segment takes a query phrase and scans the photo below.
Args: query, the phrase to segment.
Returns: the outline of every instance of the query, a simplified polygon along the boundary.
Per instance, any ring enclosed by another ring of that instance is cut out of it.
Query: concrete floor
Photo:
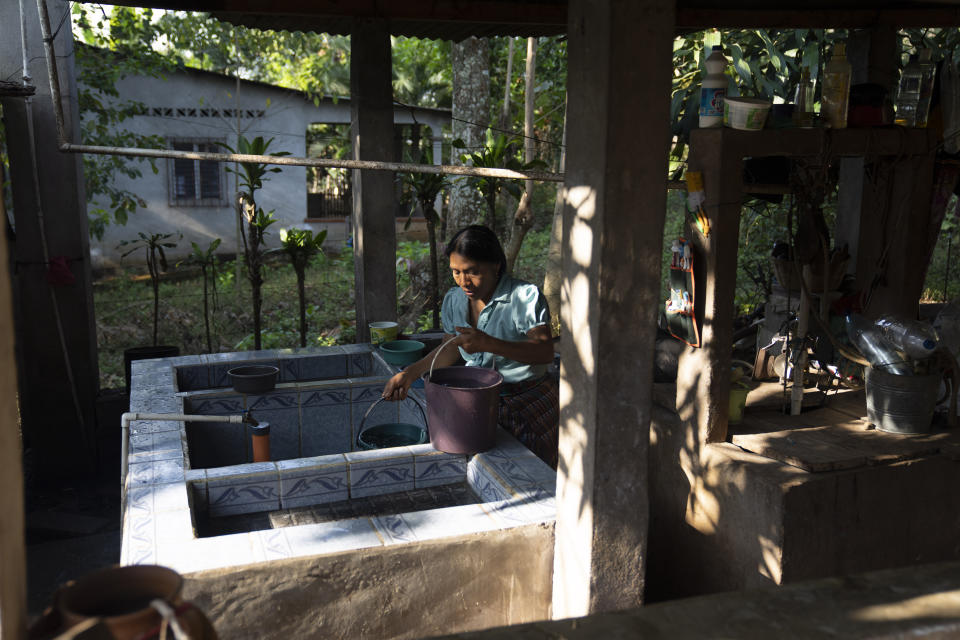
[[[82,576],[96,569],[119,564],[121,537],[119,527],[119,489],[117,481],[84,483],[73,486],[31,488],[26,497],[27,588],[28,612],[31,620],[36,618],[50,602],[56,589],[68,581]]]

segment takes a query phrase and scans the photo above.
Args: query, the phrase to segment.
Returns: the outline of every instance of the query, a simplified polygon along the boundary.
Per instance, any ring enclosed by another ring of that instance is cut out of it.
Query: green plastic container
[[[421,358],[425,347],[424,343],[414,340],[394,340],[380,344],[379,349],[382,356],[388,363],[399,366],[405,366],[413,363]]]
[[[357,448],[361,450],[370,450],[422,444],[428,442],[429,436],[427,427],[409,423],[384,423],[364,428],[364,424],[371,412],[385,398],[378,398],[366,411],[361,421],[357,438]],[[407,396],[420,410],[425,425],[426,423],[426,416],[420,404],[410,396]]]

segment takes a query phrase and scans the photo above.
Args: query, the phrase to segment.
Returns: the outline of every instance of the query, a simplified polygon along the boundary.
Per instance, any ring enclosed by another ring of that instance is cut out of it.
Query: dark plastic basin
[[[269,365],[246,365],[227,370],[234,390],[239,393],[247,394],[264,393],[274,389],[279,371],[278,367]]]

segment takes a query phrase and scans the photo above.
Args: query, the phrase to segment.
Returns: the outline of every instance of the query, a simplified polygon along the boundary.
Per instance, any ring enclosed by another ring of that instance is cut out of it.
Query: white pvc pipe
[[[129,434],[130,422],[135,420],[152,421],[172,421],[183,422],[187,421],[200,422],[223,422],[241,424],[247,421],[243,415],[230,415],[226,416],[218,415],[161,414],[154,413],[124,412],[121,417],[122,442],[121,453],[121,493],[125,492],[125,481],[127,473],[127,466],[129,447]]]

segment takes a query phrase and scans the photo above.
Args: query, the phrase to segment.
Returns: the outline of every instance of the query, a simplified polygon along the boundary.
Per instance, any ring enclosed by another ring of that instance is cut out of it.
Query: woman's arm
[[[527,340],[521,341],[507,341],[496,338],[480,330],[470,327],[455,327],[459,334],[455,339],[460,347],[469,353],[488,352],[525,364],[550,364],[554,358],[554,352],[551,332],[548,325],[538,325],[527,332]]]
[[[386,384],[382,393],[383,398],[391,401],[404,400],[412,383],[429,370],[432,361],[438,350],[443,350],[436,358],[436,367],[452,366],[459,358],[459,351],[452,345],[447,345],[448,341],[458,339],[456,335],[444,334],[441,344],[423,358],[408,366],[402,371],[394,375]]]

